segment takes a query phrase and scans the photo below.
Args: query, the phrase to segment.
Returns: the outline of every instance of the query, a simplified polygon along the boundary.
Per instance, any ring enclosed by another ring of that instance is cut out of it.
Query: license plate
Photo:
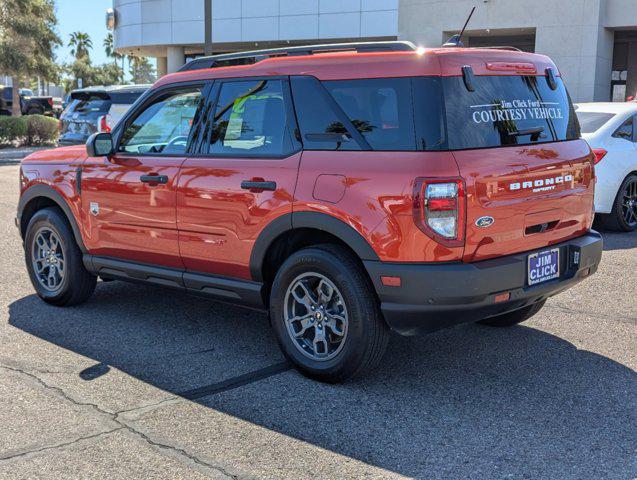
[[[528,284],[533,285],[545,282],[559,277],[559,248],[557,248],[539,252],[528,256]]]

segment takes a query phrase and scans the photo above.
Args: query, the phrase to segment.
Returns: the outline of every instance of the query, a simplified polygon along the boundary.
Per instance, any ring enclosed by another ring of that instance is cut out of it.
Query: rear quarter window
[[[595,112],[588,112],[576,111],[576,112],[581,129],[581,133],[592,133],[596,131],[600,128],[616,115],[611,113]]]
[[[442,80],[444,94],[449,148],[453,150],[532,144],[576,139],[580,137],[580,127],[570,99],[561,79],[557,77],[557,90],[551,90],[545,76],[474,76],[475,91],[471,92],[466,87],[462,77],[447,77]]]
[[[387,151],[396,150],[416,150],[416,145],[412,103],[411,78],[381,78],[375,79],[332,81],[324,81],[323,84],[336,102],[347,116],[352,124],[365,139],[373,150]]]

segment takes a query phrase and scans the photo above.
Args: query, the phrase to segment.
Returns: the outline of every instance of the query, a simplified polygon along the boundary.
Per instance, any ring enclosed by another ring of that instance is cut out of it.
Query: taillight
[[[54,103],[52,98],[48,98],[47,101],[50,106],[53,107]]]
[[[595,165],[599,163],[604,157],[607,153],[606,149],[598,148],[597,149],[593,149],[593,152],[595,156],[594,163]]]
[[[102,133],[106,133],[111,132],[110,119],[110,115],[103,115],[98,118],[98,129],[97,127],[98,132]]]
[[[464,244],[465,226],[466,197],[464,183],[462,179],[434,179],[420,178],[416,180],[414,192],[414,207],[413,211],[415,223],[420,230],[440,243],[449,246],[460,246]]]

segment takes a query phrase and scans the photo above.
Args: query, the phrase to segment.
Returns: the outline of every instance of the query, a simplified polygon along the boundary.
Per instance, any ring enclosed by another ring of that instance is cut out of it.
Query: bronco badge
[[[479,218],[478,218],[474,224],[478,227],[485,228],[491,226],[495,221],[493,217],[489,216],[484,216]]]

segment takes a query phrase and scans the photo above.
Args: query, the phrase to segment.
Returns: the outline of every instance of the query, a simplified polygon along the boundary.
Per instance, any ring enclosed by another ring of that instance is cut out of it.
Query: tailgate
[[[467,187],[467,207],[466,240],[464,261],[476,261],[545,247],[585,233],[591,226],[593,214],[594,181],[593,156],[588,145],[582,139],[533,145],[461,151],[453,152]]]

